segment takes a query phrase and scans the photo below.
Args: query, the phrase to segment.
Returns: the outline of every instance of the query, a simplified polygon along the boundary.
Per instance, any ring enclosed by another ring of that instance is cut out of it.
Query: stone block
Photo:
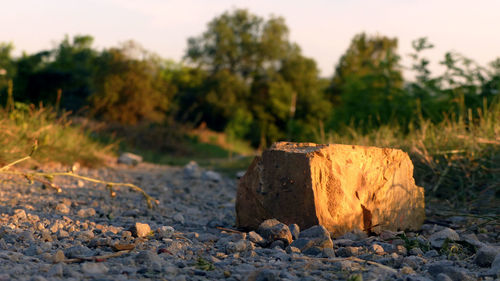
[[[257,229],[260,224],[267,219],[274,218],[288,225],[295,223],[303,230],[318,224],[322,225],[336,237],[350,231],[357,230],[379,233],[383,230],[397,231],[402,230],[419,230],[425,218],[424,205],[424,189],[416,186],[413,177],[413,165],[406,152],[396,149],[352,145],[300,143],[278,142],[260,156],[256,157],[239,183],[236,202],[237,226],[244,229]]]

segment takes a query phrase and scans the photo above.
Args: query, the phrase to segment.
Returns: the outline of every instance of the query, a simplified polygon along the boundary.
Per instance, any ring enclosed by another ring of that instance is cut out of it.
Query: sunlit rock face
[[[236,203],[237,227],[255,230],[264,219],[275,218],[288,225],[295,223],[304,229],[320,224],[326,227],[335,237],[356,229],[378,233],[383,230],[416,230],[420,228],[425,218],[424,205],[424,189],[416,186],[413,177],[413,165],[408,155],[403,151],[395,149],[349,145],[278,142],[264,152],[261,157],[256,157],[239,183]]]

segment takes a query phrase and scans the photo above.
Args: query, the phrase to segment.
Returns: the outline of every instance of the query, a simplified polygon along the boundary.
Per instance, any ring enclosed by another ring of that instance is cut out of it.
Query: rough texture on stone
[[[413,164],[405,152],[395,149],[336,144],[320,145],[309,143],[298,143],[280,142],[275,144],[268,150],[264,151],[261,157],[256,157],[239,183],[236,206],[238,228],[256,229],[265,219],[274,218],[288,225],[295,223],[304,229],[320,224],[324,226],[336,236],[357,229],[379,233],[382,230],[415,230],[420,228],[424,219],[424,189],[415,185],[413,177]]]

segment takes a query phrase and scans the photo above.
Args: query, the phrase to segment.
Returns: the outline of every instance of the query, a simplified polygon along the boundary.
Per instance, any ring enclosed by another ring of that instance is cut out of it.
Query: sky
[[[484,66],[500,56],[500,0],[461,1],[463,0],[311,0],[304,1],[294,0],[204,0],[14,0],[0,0],[2,11],[0,18],[0,42],[12,42],[15,47],[14,55],[19,56],[24,50],[28,54],[52,48],[67,35],[88,34],[95,38],[94,46],[100,49],[114,46],[131,39],[138,42],[147,49],[169,59],[180,61],[185,53],[188,37],[200,35],[210,20],[226,11],[244,7],[252,13],[268,19],[269,15],[283,16],[290,30],[290,39],[301,47],[304,55],[315,59],[323,77],[331,76],[338,61],[347,48],[353,36],[363,31],[370,35],[381,35],[398,38],[403,67],[412,65],[408,54],[412,52],[411,41],[420,37],[426,37],[436,46],[425,55],[434,62],[430,67],[435,71],[441,71],[438,65],[447,51],[458,52]]]

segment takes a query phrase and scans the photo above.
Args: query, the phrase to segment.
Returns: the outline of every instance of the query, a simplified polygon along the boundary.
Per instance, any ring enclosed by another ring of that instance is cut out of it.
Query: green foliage
[[[390,123],[396,116],[400,122],[404,120],[408,123],[410,111],[408,107],[408,101],[402,90],[403,82],[401,71],[400,58],[397,52],[397,40],[381,36],[370,37],[363,33],[355,36],[346,52],[341,58],[336,68],[330,91],[330,100],[335,103],[330,126],[335,129],[341,128],[343,124],[349,124],[357,128],[369,129]]]
[[[251,14],[246,10],[236,10],[231,13],[227,12],[208,23],[207,30],[200,36],[189,39],[186,57],[194,64],[207,72],[207,83],[200,85],[206,91],[196,91],[191,100],[200,101],[197,107],[200,113],[196,117],[192,114],[190,120],[196,122],[203,120],[212,129],[225,130],[231,133],[241,124],[243,119],[251,122],[246,130],[237,129],[239,136],[249,139],[256,146],[264,147],[269,143],[278,140],[295,138],[305,135],[313,138],[315,134],[303,134],[297,129],[305,127],[316,126],[327,114],[328,106],[318,106],[317,102],[325,104],[319,85],[318,71],[315,62],[301,55],[300,48],[288,41],[288,29],[283,19],[278,17],[272,17],[267,20]]]
[[[195,265],[195,267],[201,270],[207,271],[211,271],[215,269],[215,267],[213,264],[201,257],[199,257]]]
[[[160,122],[164,120],[165,116],[165,112],[171,99],[173,88],[170,88],[167,82],[161,77],[162,73],[159,68],[152,59],[139,59],[131,57],[130,54],[134,52],[143,52],[143,49],[133,43],[118,49],[110,49],[103,52],[97,59],[98,69],[94,80],[96,91],[90,98],[91,108],[90,112],[92,116],[108,121],[114,121],[123,124],[136,124],[140,122]]]

